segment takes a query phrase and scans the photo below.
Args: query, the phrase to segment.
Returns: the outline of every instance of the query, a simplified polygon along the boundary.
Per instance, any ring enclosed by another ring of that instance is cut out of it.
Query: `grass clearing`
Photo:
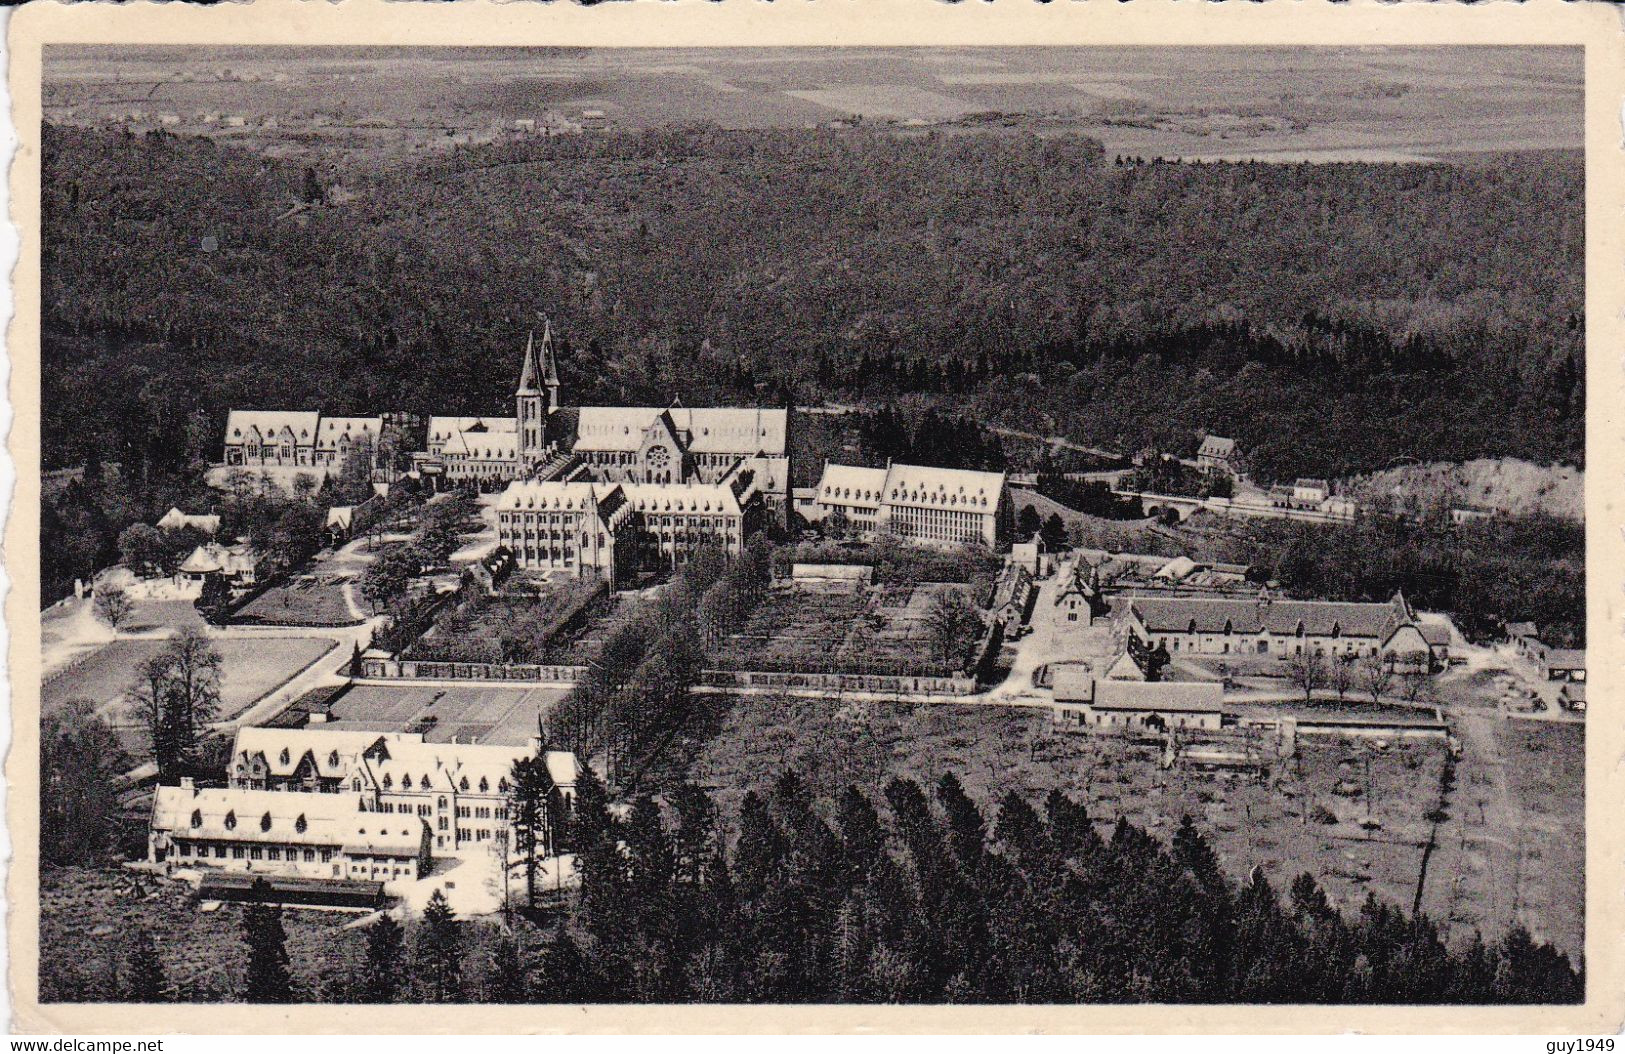
[[[277,585],[254,599],[233,616],[232,622],[253,625],[338,626],[359,624],[362,620],[356,617],[346,602],[341,584],[312,576],[304,576],[295,580]]]
[[[1379,750],[1373,741],[1324,736],[1300,737],[1298,758],[1275,762],[1264,782],[1244,774],[1158,767],[1155,748],[1112,736],[1054,732],[1047,711],[959,704],[842,703],[831,699],[755,697],[732,699],[715,735],[694,751],[689,777],[714,792],[728,821],[733,823],[745,791],[762,788],[786,769],[795,769],[830,796],[853,784],[878,800],[887,781],[901,775],[930,787],[952,770],[991,820],[999,799],[1012,790],[1035,802],[1055,788],[1084,801],[1103,828],[1122,816],[1164,839],[1188,813],[1212,839],[1228,872],[1239,881],[1258,865],[1279,888],[1304,871],[1314,875],[1344,912],[1356,912],[1369,892],[1410,911],[1438,797],[1446,750],[1440,740],[1395,740]],[[1525,881],[1523,899],[1527,915],[1556,919],[1544,932],[1566,949],[1579,949],[1578,901],[1584,885],[1576,879],[1571,892]],[[1569,798],[1579,763],[1572,744],[1548,743],[1535,759],[1560,750],[1575,756],[1544,776],[1538,764],[1523,765],[1513,775],[1525,800],[1555,808]],[[1581,850],[1576,827],[1555,826],[1552,838],[1530,841],[1558,886],[1581,871],[1560,865]],[[1486,921],[1502,917],[1488,884],[1461,888],[1459,898]],[[1424,909],[1443,921],[1433,902],[1451,864],[1437,851],[1430,863]],[[1458,764],[1458,786],[1483,773],[1470,756]],[[1511,734],[1551,738],[1550,729],[1519,729]],[[1506,926],[1490,921],[1485,934],[1501,934]],[[1469,939],[1471,930],[1451,930],[1450,938]],[[1365,830],[1367,816],[1381,826]]]

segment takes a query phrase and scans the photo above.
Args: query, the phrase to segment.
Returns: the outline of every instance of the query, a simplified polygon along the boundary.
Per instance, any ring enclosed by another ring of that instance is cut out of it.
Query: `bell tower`
[[[522,362],[521,374],[516,394],[517,455],[521,472],[540,461],[546,453],[548,443],[547,430],[548,416],[557,406],[559,385],[553,351],[550,322],[544,320],[544,331],[539,355],[534,332],[529,334]]]

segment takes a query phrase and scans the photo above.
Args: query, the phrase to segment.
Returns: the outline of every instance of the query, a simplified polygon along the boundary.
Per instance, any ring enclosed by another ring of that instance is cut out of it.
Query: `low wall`
[[[976,690],[976,680],[966,677],[947,677],[822,673],[798,673],[721,670],[709,669],[701,673],[700,684],[711,687],[815,689],[819,690],[954,696],[972,695]]]
[[[363,659],[363,677],[370,680],[410,679],[425,680],[514,681],[533,683],[568,684],[581,680],[589,670],[586,666],[562,665],[467,663],[402,659],[396,656],[374,657]]]

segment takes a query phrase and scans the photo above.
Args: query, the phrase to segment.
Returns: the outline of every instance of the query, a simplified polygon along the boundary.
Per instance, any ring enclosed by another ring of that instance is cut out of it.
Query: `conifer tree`
[[[461,994],[463,955],[461,933],[454,913],[441,890],[436,889],[430,897],[417,933],[413,965],[420,987],[419,994],[425,1002],[444,1003],[459,1001]]]
[[[125,1000],[136,1003],[153,1003],[165,1001],[166,979],[156,946],[150,933],[144,926],[138,926],[127,950],[123,979]]]
[[[499,932],[491,945],[482,992],[485,1002],[511,1004],[524,1002],[526,998],[526,973],[517,942],[513,936],[506,932]]]
[[[287,1003],[294,1000],[281,906],[267,902],[271,894],[270,885],[263,879],[256,879],[253,885],[254,901],[245,908],[243,918],[244,935],[248,950],[245,1001],[251,1003]]]
[[[383,913],[367,930],[363,974],[359,988],[362,1001],[373,1003],[391,1003],[397,1000],[401,992],[405,975],[405,936],[403,927],[389,913]]]

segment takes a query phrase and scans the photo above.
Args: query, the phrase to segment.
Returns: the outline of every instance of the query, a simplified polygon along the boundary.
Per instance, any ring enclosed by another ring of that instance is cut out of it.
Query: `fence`
[[[769,688],[810,689],[835,692],[852,691],[901,694],[959,696],[975,694],[977,681],[968,677],[752,671],[707,669],[701,673],[700,683],[704,686],[722,688]]]
[[[368,656],[363,659],[363,677],[369,679],[400,679],[494,681],[516,681],[529,683],[568,684],[584,679],[588,670],[586,666],[555,664],[510,664],[453,662],[403,659],[396,654],[381,656]]]

